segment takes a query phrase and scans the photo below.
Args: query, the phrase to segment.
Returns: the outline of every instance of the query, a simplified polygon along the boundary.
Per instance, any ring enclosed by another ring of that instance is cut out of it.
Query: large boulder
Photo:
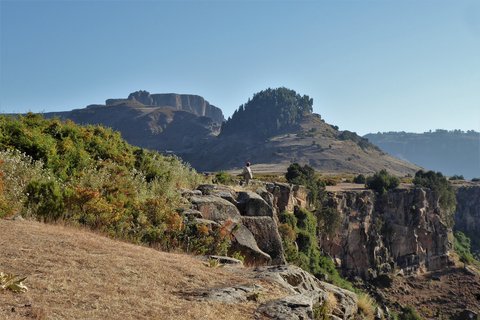
[[[273,210],[271,206],[258,194],[254,192],[248,191],[243,191],[238,193],[238,197],[237,199],[238,203],[237,205],[239,209],[241,214],[247,216],[266,216],[273,217]]]
[[[217,196],[213,195],[206,195],[202,196],[194,196],[190,198],[190,202],[192,203],[193,209],[198,210],[201,214],[204,219],[212,220],[221,223],[230,220],[234,222],[239,222],[241,217],[239,212],[235,205],[228,201]]]
[[[277,226],[273,218],[265,216],[261,217],[253,217],[243,216],[241,219],[242,224],[252,233],[260,249],[272,258],[272,264],[285,264],[286,262],[283,249],[282,242]]]
[[[262,265],[267,265],[271,263],[272,259],[270,255],[261,250],[258,246],[255,238],[248,228],[241,224],[238,224],[234,229],[232,233],[233,237],[232,245],[230,250],[234,252],[240,252],[245,258],[244,262],[248,265],[253,265],[257,266]]]

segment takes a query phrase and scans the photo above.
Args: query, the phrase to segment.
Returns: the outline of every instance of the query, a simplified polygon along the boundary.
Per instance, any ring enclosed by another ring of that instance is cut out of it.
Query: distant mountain
[[[284,88],[264,90],[254,95],[252,99],[242,106],[225,122],[219,135],[203,142],[188,152],[180,155],[199,170],[212,171],[241,167],[245,161],[250,161],[266,171],[284,171],[293,162],[308,164],[318,170],[330,172],[372,173],[381,169],[386,169],[398,175],[413,174],[419,167],[387,155],[367,140],[350,131],[339,131],[337,127],[325,123],[318,114],[312,113],[313,100],[306,95],[301,96],[294,91]]]
[[[394,156],[411,162],[423,167],[437,171],[449,176],[456,175],[462,175],[466,178],[480,177],[480,133],[472,130],[466,132],[459,130],[450,131],[444,130],[437,130],[432,132],[426,132],[422,134],[401,132],[390,132],[364,135],[364,137],[374,144]]]
[[[85,108],[64,112],[45,113],[44,116],[48,118],[57,117],[64,119],[69,119],[80,124],[99,124],[110,127],[121,132],[122,136],[130,143],[139,146],[160,151],[171,150],[179,152],[186,148],[190,148],[200,141],[207,139],[218,134],[224,119],[222,110],[208,103],[204,98],[195,95],[173,94],[151,94],[146,91],[137,91],[129,95],[127,99],[108,99],[104,105],[90,105]]]
[[[307,164],[321,171],[332,172],[371,173],[384,168],[397,175],[413,174],[419,167],[388,155],[365,139],[350,131],[339,131],[337,127],[325,123],[318,114],[313,114],[313,100],[306,95],[301,96],[294,91],[286,88],[264,90],[256,94],[242,106],[225,122],[222,110],[210,104],[201,96],[172,94],[151,94],[146,91],[133,92],[125,99],[108,99],[104,105],[90,105],[85,108],[64,112],[45,113],[45,117],[58,117],[71,120],[80,124],[101,124],[119,131],[128,142],[135,145],[164,152],[168,150],[180,156],[198,170],[207,171],[227,170],[242,167],[245,161],[249,161],[256,165],[255,170],[282,172],[293,162]]]

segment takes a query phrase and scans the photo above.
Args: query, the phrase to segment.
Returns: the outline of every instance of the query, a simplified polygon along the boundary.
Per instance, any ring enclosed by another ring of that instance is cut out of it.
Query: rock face
[[[279,233],[277,225],[273,218],[269,217],[248,217],[244,216],[241,220],[243,225],[252,233],[260,249],[270,255],[272,260],[272,264],[285,264],[286,262],[283,250],[282,241]]]
[[[173,108],[177,110],[181,110],[189,112],[199,116],[203,116],[211,118],[216,122],[221,123],[225,120],[222,111],[218,108],[212,105],[202,97],[197,95],[181,94],[167,93],[169,94],[151,94],[147,91],[137,91],[132,93],[128,96],[128,100],[134,100],[146,106],[155,106],[164,107],[164,106]],[[118,99],[110,99],[106,101],[106,106],[118,103]]]
[[[429,190],[418,189],[396,190],[377,198],[372,191],[354,192],[333,192],[329,194],[330,205],[336,208],[340,215],[341,225],[333,235],[321,235],[321,247],[330,255],[340,260],[342,268],[347,274],[358,275],[367,278],[374,278],[380,274],[389,273],[395,268],[407,274],[413,274],[421,271],[441,269],[449,264],[447,254],[451,247],[449,236],[451,232],[442,221],[439,214],[440,210],[437,200]]]
[[[191,208],[184,212],[190,216],[194,216],[199,221],[205,225],[232,223],[231,232],[233,238],[231,250],[243,254],[247,264],[252,265],[286,264],[283,249],[282,240],[278,231],[277,220],[274,216],[276,210],[257,193],[249,191],[236,192],[228,187],[215,185],[200,185],[197,191],[184,190],[182,194],[191,202]],[[268,197],[264,194],[271,202],[274,195]],[[261,189],[261,193],[267,191]]]
[[[458,188],[456,193],[457,197],[457,205],[455,217],[455,229],[464,233],[472,240],[472,251],[478,255],[480,255],[480,186],[470,186],[466,187],[462,187]]]
[[[444,223],[441,218],[438,200],[430,190],[418,189],[399,189],[380,196],[369,190],[358,190],[327,192],[327,205],[336,209],[339,215],[339,226],[328,235],[322,226],[319,230],[319,244],[321,249],[338,263],[344,274],[371,279],[396,271],[406,274],[413,274],[441,269],[449,265],[448,253],[451,248],[451,231]],[[233,242],[233,250],[241,252],[246,258],[248,264],[257,265],[286,264],[281,237],[279,233],[277,212],[306,205],[306,190],[302,187],[296,187],[286,184],[267,184],[265,189],[260,187],[256,192],[246,191],[236,192],[229,188],[212,185],[203,185],[199,187],[202,195],[197,192],[184,193],[190,195],[191,210],[187,211],[221,224],[228,220],[232,221],[236,226],[232,228]],[[469,212],[479,204],[474,201],[463,212]],[[468,194],[469,200],[473,194]],[[480,192],[476,190],[467,192]]]
[[[266,189],[273,195],[273,206],[280,212],[286,211],[293,212],[295,206],[307,208],[308,207],[308,203],[307,199],[308,193],[307,189],[303,186],[296,185],[292,185],[287,183],[270,183],[266,185]]]
[[[190,198],[191,203],[193,204],[193,208],[201,212],[203,218],[217,222],[224,222],[228,220],[235,222],[239,222],[241,217],[238,210],[232,203],[217,196],[211,195],[204,195],[200,196],[195,196]]]

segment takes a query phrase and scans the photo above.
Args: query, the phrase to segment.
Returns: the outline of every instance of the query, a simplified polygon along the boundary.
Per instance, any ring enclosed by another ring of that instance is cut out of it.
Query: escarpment
[[[448,253],[451,248],[449,238],[451,231],[441,219],[438,201],[430,190],[420,189],[400,189],[388,193],[382,196],[377,196],[371,191],[353,191],[331,192],[328,195],[329,206],[335,208],[340,217],[340,225],[333,234],[324,234],[320,229],[321,241],[321,246],[325,252],[337,260],[345,274],[353,276],[357,275],[367,278],[374,278],[381,274],[389,273],[395,270],[408,274],[437,270],[445,267],[449,264]]]
[[[326,206],[333,208],[338,216],[338,225],[334,230],[327,233],[324,227],[319,225],[318,231],[319,245],[322,251],[336,261],[343,273],[348,276],[360,276],[366,279],[376,278],[380,275],[395,272],[406,274],[414,274],[442,269],[450,264],[448,254],[452,247],[451,240],[451,230],[442,219],[438,200],[429,189],[412,188],[395,190],[380,196],[369,190],[364,190],[327,192]],[[273,183],[257,189],[256,192],[248,191],[235,192],[227,187],[212,185],[199,186],[201,195],[190,196],[191,207],[200,213],[203,219],[212,220],[220,225],[229,220],[233,222],[233,248],[245,255],[248,263],[259,265],[285,264],[285,255],[278,229],[278,213],[285,211],[293,211],[295,206],[307,207],[306,196],[307,192],[304,187],[278,183]]]

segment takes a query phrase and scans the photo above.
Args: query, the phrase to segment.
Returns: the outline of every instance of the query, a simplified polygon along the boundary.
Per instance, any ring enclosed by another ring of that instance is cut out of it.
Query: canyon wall
[[[319,230],[320,236],[320,245],[323,251],[333,257],[347,275],[374,278],[381,274],[389,273],[394,270],[408,274],[440,269],[448,265],[448,252],[451,248],[451,230],[445,225],[440,216],[441,209],[431,191],[423,189],[401,189],[388,192],[382,196],[375,195],[371,190],[328,192],[328,205],[335,208],[340,216],[340,225],[333,234],[328,235]]]

